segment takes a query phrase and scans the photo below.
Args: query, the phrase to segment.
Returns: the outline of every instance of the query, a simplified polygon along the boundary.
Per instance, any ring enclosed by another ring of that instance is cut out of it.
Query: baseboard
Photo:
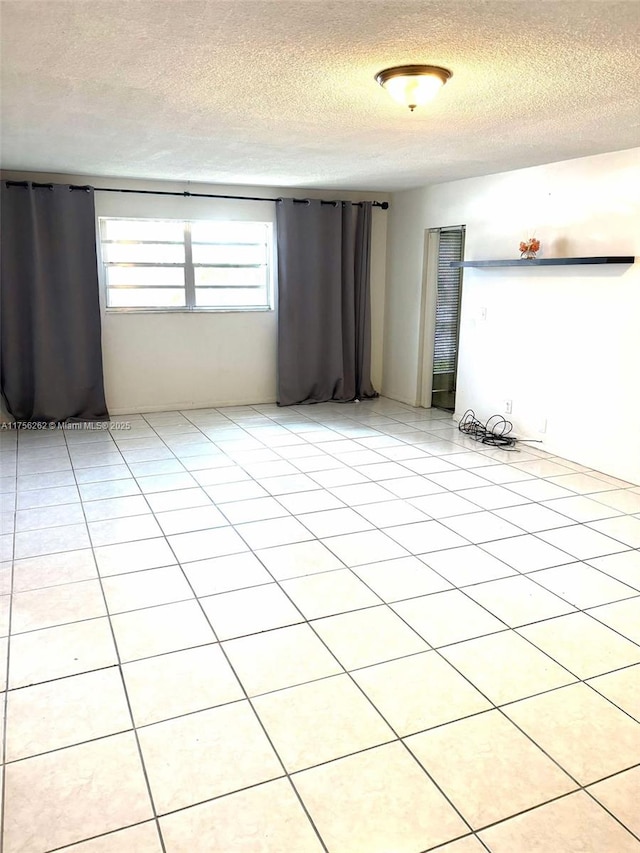
[[[391,392],[383,391],[385,392],[380,392],[380,396],[384,397],[388,399],[408,405],[414,408],[418,408],[420,403],[415,399],[407,399],[401,395],[397,395]]]
[[[221,401],[190,401],[168,402],[161,404],[124,407],[108,407],[111,415],[116,416],[131,414],[140,414],[169,411],[185,411],[226,407],[268,405],[277,403],[274,397],[259,399],[240,399]]]

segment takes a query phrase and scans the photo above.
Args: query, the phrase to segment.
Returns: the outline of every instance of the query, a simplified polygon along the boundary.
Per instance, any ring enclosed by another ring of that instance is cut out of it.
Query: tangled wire
[[[517,442],[516,438],[510,435],[514,425],[498,414],[491,416],[484,425],[477,419],[473,410],[466,410],[459,423],[459,430],[474,440],[489,445],[502,448],[513,448]]]

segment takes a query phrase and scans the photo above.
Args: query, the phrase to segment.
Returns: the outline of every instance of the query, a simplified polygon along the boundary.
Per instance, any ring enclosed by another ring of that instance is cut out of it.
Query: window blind
[[[455,373],[458,346],[462,269],[450,267],[451,261],[463,261],[464,229],[440,230],[437,277],[437,294],[433,374]]]

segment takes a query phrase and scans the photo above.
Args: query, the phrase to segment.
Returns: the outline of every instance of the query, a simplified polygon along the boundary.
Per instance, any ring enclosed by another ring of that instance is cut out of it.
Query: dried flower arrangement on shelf
[[[525,241],[520,242],[519,247],[521,254],[521,258],[528,259],[534,259],[540,248],[540,241],[536,238],[532,237]]]

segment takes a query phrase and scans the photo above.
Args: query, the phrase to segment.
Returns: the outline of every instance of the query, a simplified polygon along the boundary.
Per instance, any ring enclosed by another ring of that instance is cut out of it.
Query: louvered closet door
[[[464,234],[464,227],[452,229],[441,229],[439,235],[439,244],[437,278],[437,296],[434,347],[432,405],[445,408],[453,408],[456,382],[462,276],[462,269],[451,267],[451,262],[463,260]]]

